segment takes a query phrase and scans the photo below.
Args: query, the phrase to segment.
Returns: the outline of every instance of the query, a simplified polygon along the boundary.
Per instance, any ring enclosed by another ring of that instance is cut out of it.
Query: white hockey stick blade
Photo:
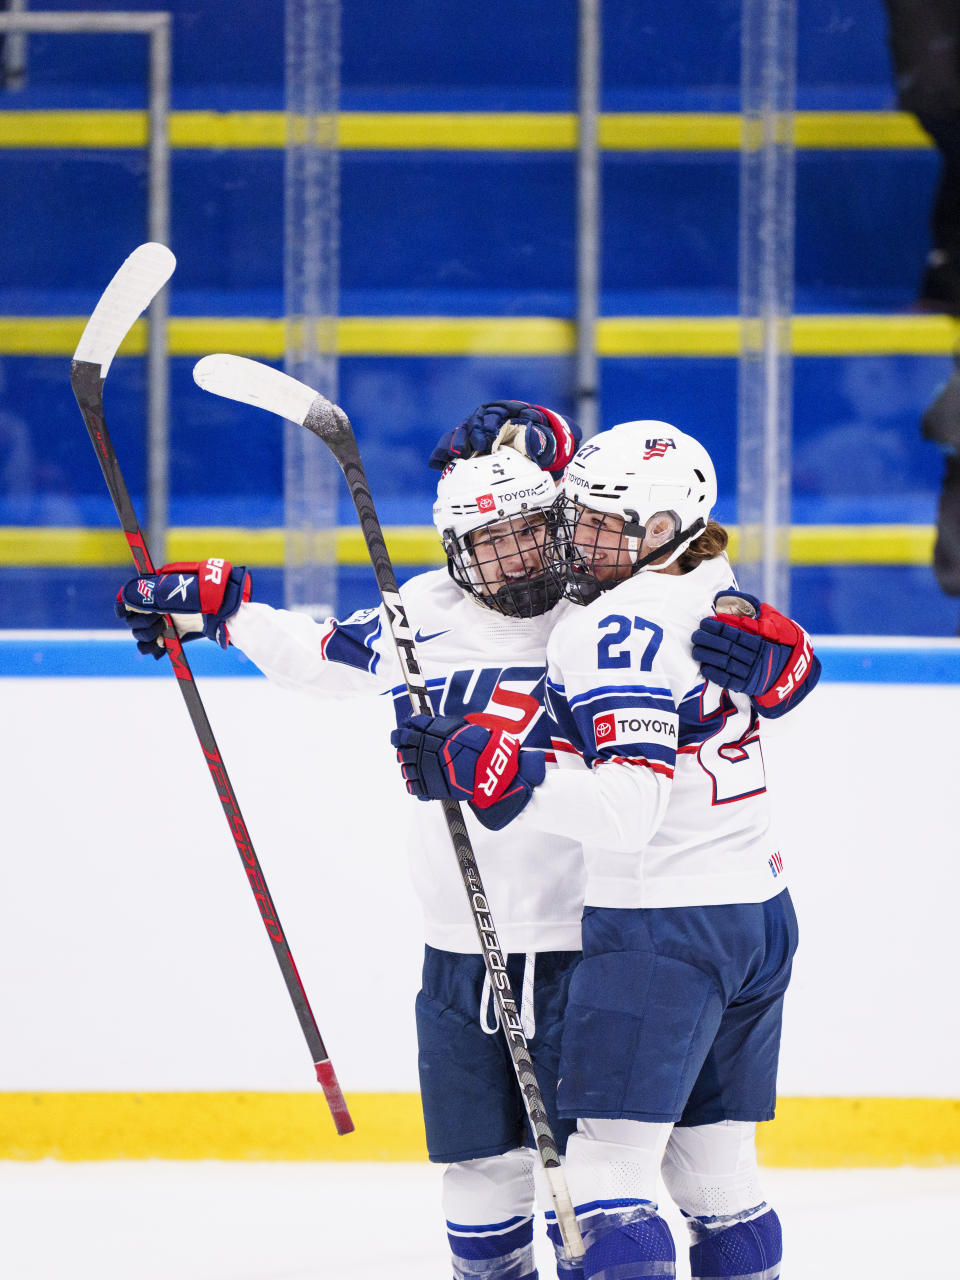
[[[103,293],[87,323],[74,354],[74,360],[101,365],[101,378],[105,378],[122,340],[137,319],[172,275],[177,261],[170,249],[158,242],[147,242],[136,249],[126,258]]]
[[[320,396],[314,389],[284,373],[260,362],[235,355],[219,353],[204,357],[195,364],[193,374],[195,382],[204,390],[249,405],[263,409],[302,425],[310,408]]]

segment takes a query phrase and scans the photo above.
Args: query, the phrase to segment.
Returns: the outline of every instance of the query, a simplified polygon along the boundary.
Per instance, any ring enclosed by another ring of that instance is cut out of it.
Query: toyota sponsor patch
[[[675,748],[677,743],[677,717],[670,714],[642,711],[609,712],[597,714],[593,719],[595,741],[599,749],[613,743],[617,745],[654,742]]]

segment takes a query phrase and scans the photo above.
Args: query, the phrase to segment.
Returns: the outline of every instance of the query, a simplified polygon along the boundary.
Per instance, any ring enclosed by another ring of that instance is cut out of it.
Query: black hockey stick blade
[[[168,280],[175,266],[175,257],[166,246],[152,242],[140,246],[122,264],[100,298],[81,336],[71,367],[71,383],[135,563],[141,575],[155,572],[103,415],[103,391],[105,379],[117,350],[134,322]],[[339,1134],[351,1132],[354,1126],[273,903],[198,690],[178,636],[170,618],[166,617],[163,635],[166,648],[200,746],[289,993],[336,1128]]]
[[[224,353],[202,358],[194,368],[194,380],[205,390],[279,415],[306,427],[327,444],[344,473],[362,528],[414,711],[432,714],[432,707],[416,653],[413,633],[409,625],[350,421],[342,408],[294,378],[259,362]],[[505,960],[490,920],[489,907],[460,806],[451,800],[441,804],[473,913],[484,959],[491,977],[507,1043],[550,1190],[564,1247],[572,1260],[584,1256],[583,1242],[515,1001],[506,978]],[[494,980],[493,968],[504,985]]]

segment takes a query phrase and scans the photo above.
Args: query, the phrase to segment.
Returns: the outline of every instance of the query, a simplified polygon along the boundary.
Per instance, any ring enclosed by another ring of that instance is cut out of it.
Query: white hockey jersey
[[[607,592],[586,607],[566,609],[551,634],[548,649],[547,705],[556,724],[555,746],[562,769],[549,774],[513,827],[562,832],[582,840],[587,871],[585,904],[606,907],[663,907],[765,901],[785,887],[782,861],[771,831],[758,720],[749,698],[705,682],[692,656],[691,636],[701,618],[711,613],[715,592],[736,585],[730,563],[722,555],[681,576],[645,571]]]
[[[546,638],[559,611],[536,619],[510,619],[488,610],[465,595],[442,569],[414,576],[400,589],[415,636],[418,656],[433,705],[440,714],[463,717],[516,734],[526,747],[544,751],[552,762],[549,723],[544,708]],[[380,694],[392,696],[399,720],[410,713],[410,703],[391,636],[380,608],[359,611],[343,621],[332,619],[319,623],[304,615],[247,602],[229,623],[230,639],[273,681],[285,687],[336,696]],[[464,815],[504,953],[579,949],[583,885],[581,845],[562,834],[520,829],[515,823],[500,833],[486,830],[464,805]],[[435,948],[460,953],[478,953],[480,946],[441,805],[411,799],[410,863],[413,882],[423,905],[426,941]],[[371,745],[373,750],[391,750],[387,741]]]

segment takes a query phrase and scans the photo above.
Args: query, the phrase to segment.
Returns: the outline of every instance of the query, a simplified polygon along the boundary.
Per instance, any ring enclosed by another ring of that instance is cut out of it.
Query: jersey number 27
[[[765,791],[765,774],[760,744],[751,712],[737,707],[727,692],[708,685],[701,702],[704,723],[718,722],[716,731],[700,743],[697,754],[700,767],[713,779],[713,804],[725,804]],[[632,620],[623,615],[608,615],[597,624],[602,632],[598,645],[598,669],[631,669],[635,655],[639,658],[637,670],[650,671],[663,639],[662,627],[637,615]],[[704,704],[711,693],[718,704],[708,712]]]

